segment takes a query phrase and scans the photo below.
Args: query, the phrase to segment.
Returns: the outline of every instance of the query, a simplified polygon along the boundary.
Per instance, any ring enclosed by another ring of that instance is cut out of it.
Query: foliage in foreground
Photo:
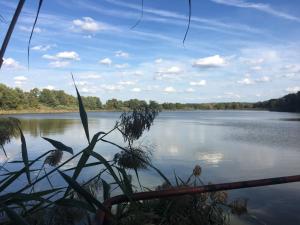
[[[175,175],[173,183],[158,169],[151,163],[151,153],[141,145],[136,145],[136,141],[141,137],[144,131],[149,130],[158,112],[158,108],[149,106],[137,107],[131,112],[123,113],[113,128],[109,131],[100,131],[93,135],[90,134],[87,115],[80,95],[75,84],[78,100],[80,116],[88,144],[85,148],[77,152],[64,143],[44,137],[45,141],[52,145],[52,149],[32,160],[28,158],[28,152],[25,138],[18,123],[14,122],[20,134],[22,161],[7,161],[1,167],[0,194],[0,213],[5,212],[11,221],[7,224],[90,224],[94,219],[95,213],[100,210],[106,213],[110,218],[105,221],[114,224],[164,224],[168,225],[179,224],[228,224],[230,212],[238,214],[246,212],[246,201],[237,200],[231,203],[226,202],[228,197],[226,192],[221,192],[164,199],[131,202],[132,193],[149,190],[143,186],[139,177],[139,169],[153,169],[162,179],[164,184],[156,188],[159,190],[203,184],[200,178],[201,172],[201,166],[196,166],[191,176],[185,181]],[[105,159],[99,152],[95,151],[95,146],[100,142],[109,144],[120,150],[112,160]],[[129,202],[116,205],[111,212],[103,202],[120,192],[128,197]],[[112,142],[107,138],[114,132],[118,132],[124,137],[124,147]],[[86,177],[84,182],[80,176],[84,170],[92,167],[98,172],[90,177]],[[53,185],[53,180],[59,176],[65,181],[63,187]],[[13,163],[20,166],[19,170],[11,171],[6,168],[7,163]],[[20,179],[24,185],[19,187],[14,192],[10,191]],[[71,162],[76,163],[74,167],[67,169],[63,166]],[[134,175],[138,179],[138,187],[132,182]],[[63,154],[71,154],[69,158],[62,161]],[[9,141],[10,136],[1,135],[5,138],[3,143]],[[15,129],[13,130],[9,135],[14,135]],[[12,119],[8,122],[12,127]],[[48,185],[41,185],[48,181]]]

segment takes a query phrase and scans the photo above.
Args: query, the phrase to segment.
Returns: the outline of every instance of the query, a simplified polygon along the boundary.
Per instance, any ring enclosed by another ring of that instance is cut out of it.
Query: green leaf
[[[131,196],[133,192],[131,183],[129,179],[128,180],[128,176],[124,168],[117,168],[121,173],[123,178],[125,188],[126,188],[127,191]]]
[[[110,188],[111,188],[110,186],[105,180],[101,179],[103,188],[103,199],[106,200],[109,198],[110,198]]]
[[[58,188],[54,189],[51,189],[43,191],[32,193],[26,194],[28,193],[9,193],[0,197],[0,201],[12,204],[14,204],[18,202],[22,202],[36,200],[44,202],[49,202],[49,201],[42,198],[41,197],[52,193],[60,191],[62,188]]]
[[[109,172],[113,177],[115,181],[119,186],[125,195],[127,195],[128,198],[130,198],[130,194],[127,190],[126,187],[125,189],[122,183],[116,174],[111,166],[105,158],[99,154],[95,152],[92,152],[91,154],[93,157],[97,159],[101,162],[102,162]]]
[[[105,132],[97,132],[93,137],[91,142],[88,147],[84,149],[82,154],[78,162],[73,175],[72,177],[75,181],[77,179],[79,175],[83,168],[85,168],[90,155],[94,148],[98,140],[98,137]],[[65,195],[66,197],[70,190],[69,187],[68,187],[65,193]]]
[[[7,215],[10,219],[12,221],[16,224],[21,225],[29,225],[24,219],[13,210],[8,207],[4,205],[2,206]]]
[[[58,171],[60,174],[69,185],[80,195],[92,206],[95,205],[100,209],[110,214],[111,214],[109,210],[100,202],[93,196],[83,188],[73,179],[60,171]]]
[[[100,165],[103,163],[99,162],[94,162],[90,163],[86,163],[84,166],[84,168],[89,167],[98,166],[96,165]],[[74,167],[63,170],[63,172],[72,171],[70,170],[74,170],[78,167],[76,166]]]
[[[176,184],[178,188],[179,184],[177,176],[175,170],[173,171],[176,183]]]
[[[70,152],[68,153],[73,154],[73,149],[71,147],[67,146],[64,144],[60,142],[49,138],[43,137],[43,139],[44,139],[50,143],[57,149],[63,151]]]
[[[22,131],[20,127],[19,128],[21,139],[21,141],[22,145],[21,143],[22,153],[22,158],[24,162],[26,175],[27,177],[28,183],[31,184],[30,173],[29,168],[28,155],[26,143],[25,138]]]
[[[88,147],[84,150],[82,155],[77,164],[77,166],[75,170],[73,175],[73,179],[76,180],[80,173],[83,168],[85,167],[90,155],[94,148],[97,142],[99,136],[105,132],[97,132],[93,137],[91,142]]]
[[[84,107],[82,100],[82,99],[78,90],[72,73],[71,73],[74,84],[76,90],[77,96],[79,107],[80,116],[82,124],[84,128],[85,133],[88,141],[90,143],[89,131],[88,124],[88,119],[87,114]]]
[[[96,211],[94,207],[87,203],[86,202],[75,199],[60,199],[56,201],[55,204],[60,206],[71,207],[75,207],[77,208],[86,210],[90,212],[95,213]]]

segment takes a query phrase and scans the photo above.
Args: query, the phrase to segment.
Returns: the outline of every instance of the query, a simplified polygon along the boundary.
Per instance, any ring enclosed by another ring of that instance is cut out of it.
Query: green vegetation
[[[28,92],[24,91],[19,88],[11,88],[4,85],[0,83],[0,109],[4,111],[7,110],[21,110],[28,109],[32,110],[37,109],[67,109],[76,109],[77,105],[77,100],[74,96],[67,94],[61,90],[52,90],[46,89],[40,90],[36,88],[33,89]],[[83,97],[82,99],[85,106],[88,110],[96,110],[102,108],[102,103],[98,97]]]
[[[107,100],[105,104],[102,104],[101,100],[97,97],[88,96],[86,97],[82,97],[83,104],[87,110],[98,110],[121,111],[129,111],[141,107],[149,106],[158,110],[171,110],[169,111],[178,110],[242,110],[261,109],[275,111],[300,112],[300,92],[294,94],[290,94],[278,99],[272,99],[267,101],[254,103],[237,102],[215,103],[164,103],[160,104],[154,101],[147,102],[143,100],[133,99],[125,101],[114,99]],[[5,112],[35,112],[68,111],[75,111],[77,107],[77,98],[68,94],[61,90],[54,90],[44,89],[42,90],[35,88],[28,92],[24,91],[19,88],[12,88],[8,87],[3,84],[0,84],[0,111]]]
[[[0,110],[4,112],[6,111],[15,112],[35,112],[60,111],[76,110],[77,106],[77,102],[76,97],[68,94],[61,90],[54,90],[44,89],[42,90],[35,88],[28,92],[24,91],[19,88],[10,88],[3,84],[0,84]],[[159,110],[204,110],[215,109],[219,110],[224,109],[252,109],[254,104],[248,103],[240,103],[236,102],[228,103],[207,103],[199,104],[185,103],[187,104],[179,103],[164,103],[160,104],[154,101],[150,101],[149,104],[144,100],[132,99],[125,101],[114,99],[107,100],[105,105],[103,105],[99,98],[90,96],[86,97],[82,97],[83,103],[87,110],[100,110],[123,111],[131,110],[148,105]]]
[[[292,112],[300,112],[300,92],[297,93],[293,94],[289,94],[281,98],[277,99],[272,99],[267,101],[255,103],[253,107],[267,109],[273,111]]]

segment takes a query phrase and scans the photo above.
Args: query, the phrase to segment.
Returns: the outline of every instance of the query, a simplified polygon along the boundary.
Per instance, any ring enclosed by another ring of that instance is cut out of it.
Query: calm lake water
[[[164,112],[159,115],[150,131],[145,134],[140,140],[141,144],[153,147],[153,163],[165,173],[168,177],[172,177],[174,169],[180,177],[187,177],[191,174],[193,167],[197,164],[201,165],[203,171],[202,176],[203,181],[216,183],[300,174],[300,114],[259,111],[191,111],[187,112]],[[245,197],[249,199],[249,215],[241,218],[254,224],[286,224],[293,225],[300,224],[300,183],[293,183],[266,187],[237,190],[229,192],[231,198],[240,197]],[[70,146],[77,152],[85,146],[86,142],[84,132],[82,128],[78,113],[68,113],[64,114],[38,114],[14,115],[22,121],[22,126],[27,142],[30,157],[31,159],[52,147],[39,136],[44,136],[61,141]],[[92,134],[101,130],[108,131],[113,127],[120,113],[105,112],[89,113],[89,125]],[[152,171],[143,171],[141,177],[142,183],[149,187],[153,187],[163,181]],[[5,147],[11,160],[20,158],[20,142],[17,138]],[[117,150],[106,143],[99,143],[96,150],[108,159],[112,159]],[[123,139],[119,134],[114,133],[108,138],[122,145]],[[90,175],[93,171],[86,170],[84,175]],[[70,157],[65,153],[64,158]],[[66,166],[72,167],[72,163]],[[5,158],[0,158],[2,162]]]

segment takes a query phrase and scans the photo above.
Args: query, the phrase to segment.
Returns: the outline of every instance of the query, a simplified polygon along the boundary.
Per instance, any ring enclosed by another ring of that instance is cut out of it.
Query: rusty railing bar
[[[163,198],[174,197],[184,195],[190,195],[211,192],[229,190],[257,187],[273,185],[288,183],[296,182],[300,182],[300,175],[296,175],[292,176],[288,176],[271,178],[251,180],[234,182],[227,183],[213,184],[195,187],[173,188],[164,190],[156,191],[141,192],[132,194],[131,199],[132,201],[136,201]],[[118,195],[104,201],[104,205],[109,208],[113,205],[118,204],[130,201],[126,195]],[[96,216],[97,224],[102,224],[106,216],[103,211],[99,210]]]

